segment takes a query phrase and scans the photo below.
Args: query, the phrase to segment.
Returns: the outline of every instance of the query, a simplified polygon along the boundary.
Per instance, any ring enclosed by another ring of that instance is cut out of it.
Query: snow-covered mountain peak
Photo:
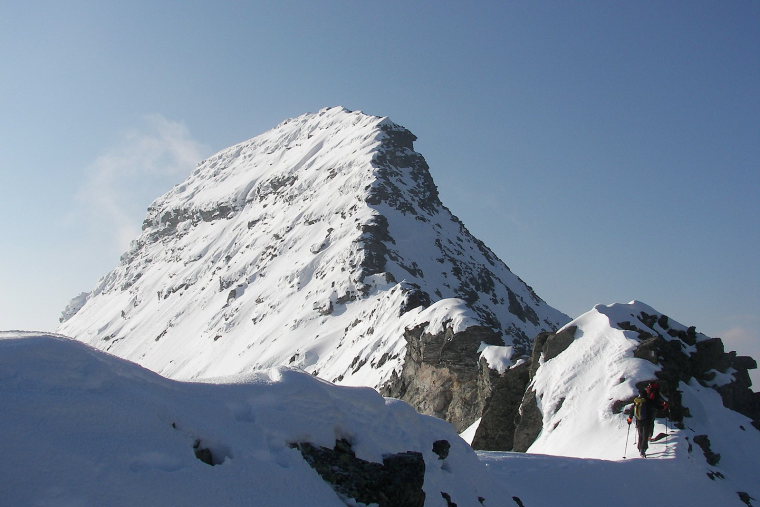
[[[168,209],[211,212],[220,208],[239,209],[254,201],[265,201],[277,196],[276,191],[284,186],[292,187],[291,194],[308,195],[308,188],[318,188],[340,175],[350,175],[349,184],[354,182],[357,192],[372,181],[372,171],[356,171],[357,167],[366,167],[383,136],[382,128],[390,128],[393,124],[385,119],[338,107],[325,109],[315,114],[306,114],[284,122],[266,133],[223,150],[200,163],[188,179],[154,202],[149,211],[146,226],[167,221],[161,217]],[[345,186],[340,192],[346,192],[351,187]],[[348,182],[339,180],[343,186]]]
[[[119,264],[89,295],[78,297],[66,310],[60,331],[170,376],[188,378],[226,375],[283,364],[299,367],[332,381],[378,387],[400,369],[405,350],[404,329],[429,322],[430,316],[422,310],[436,302],[453,299],[464,303],[441,305],[456,313],[437,317],[444,326],[456,320],[493,329],[517,353],[528,353],[532,338],[540,331],[554,329],[570,319],[545,303],[441,204],[425,159],[413,149],[414,134],[388,119],[333,107],[285,121],[268,132],[224,150],[201,162],[188,178],[151,204],[141,232]]]

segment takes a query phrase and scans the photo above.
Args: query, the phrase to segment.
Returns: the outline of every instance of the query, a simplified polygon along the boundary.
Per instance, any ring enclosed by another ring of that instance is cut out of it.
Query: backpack
[[[647,411],[647,407],[646,398],[641,396],[637,396],[634,400],[633,413],[634,417],[638,420],[642,420],[646,419],[648,415]]]

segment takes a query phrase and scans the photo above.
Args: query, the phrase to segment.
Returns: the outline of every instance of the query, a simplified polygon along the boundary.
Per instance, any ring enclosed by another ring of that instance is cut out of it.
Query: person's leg
[[[636,421],[637,428],[637,432],[638,440],[637,444],[640,454],[644,454],[646,450],[648,445],[647,438],[647,433],[646,424],[642,421]]]
[[[645,453],[648,448],[648,443],[653,433],[654,425],[654,420],[646,420],[642,425],[643,432],[643,436],[642,440],[643,444],[641,451]]]

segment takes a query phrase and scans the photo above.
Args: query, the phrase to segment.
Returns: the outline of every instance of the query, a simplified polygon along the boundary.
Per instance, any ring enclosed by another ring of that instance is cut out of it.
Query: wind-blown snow
[[[490,369],[496,370],[499,374],[502,374],[514,364],[511,359],[513,354],[513,347],[489,345],[481,344],[480,357],[486,360],[486,361]]]
[[[267,133],[222,151],[200,163],[190,177],[151,204],[141,235],[123,256],[121,265],[105,276],[91,293],[81,296],[67,308],[58,331],[173,378],[190,379],[219,376],[288,364],[337,383],[378,387],[401,367],[406,346],[404,328],[428,322],[431,331],[449,323],[460,330],[475,324],[492,327],[502,334],[505,346],[518,346],[527,354],[533,337],[542,331],[555,329],[570,319],[546,304],[480,242],[441,204],[423,158],[410,148],[414,135],[388,119],[332,108],[286,121]],[[415,294],[421,306],[409,312],[409,294]]]
[[[350,440],[358,458],[382,463],[382,455],[410,450],[424,454],[426,505],[447,505],[440,493],[447,492],[458,505],[479,505],[478,496],[496,499],[504,496],[502,487],[489,479],[475,454],[447,422],[418,414],[405,402],[383,398],[370,388],[336,386],[302,372],[285,367],[217,380],[213,383],[188,383],[169,380],[136,365],[61,336],[0,332],[0,396],[3,406],[0,429],[4,442],[0,473],[0,502],[4,505],[174,505],[341,506],[346,505],[289,444],[304,441],[331,448],[338,437]],[[212,451],[217,466],[209,466],[195,458],[193,446],[196,442]],[[442,438],[452,443],[449,456],[443,461],[432,450],[433,442]]]

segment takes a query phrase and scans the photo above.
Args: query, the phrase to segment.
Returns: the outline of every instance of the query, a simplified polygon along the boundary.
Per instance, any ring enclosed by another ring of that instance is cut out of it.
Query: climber
[[[668,402],[661,397],[659,390],[659,384],[656,382],[650,382],[645,388],[641,388],[639,395],[634,400],[633,404],[628,412],[627,423],[630,425],[635,418],[638,437],[638,447],[641,457],[645,457],[649,442],[652,437],[654,429],[655,413],[657,409],[668,410],[669,406]]]

